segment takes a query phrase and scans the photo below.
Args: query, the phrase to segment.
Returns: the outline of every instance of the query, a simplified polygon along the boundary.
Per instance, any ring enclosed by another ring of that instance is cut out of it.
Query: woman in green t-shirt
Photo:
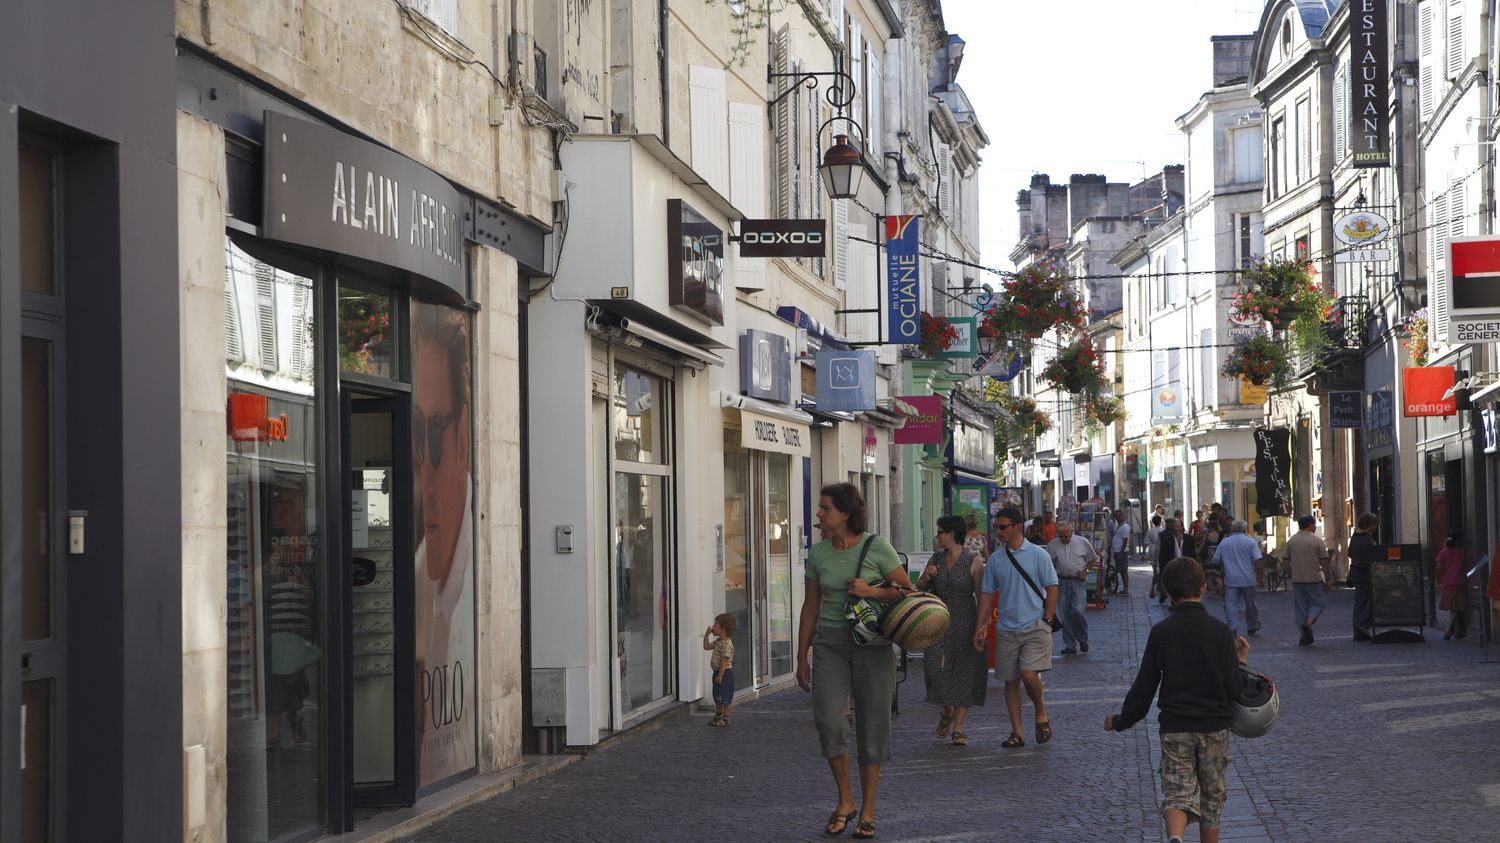
[[[902,596],[900,589],[870,585],[883,579],[910,589],[911,582],[894,548],[882,537],[866,533],[867,504],[855,485],[839,482],[822,488],[817,512],[818,526],[826,538],[811,549],[807,566],[806,592],[799,625],[797,680],[802,689],[812,691],[814,715],[822,749],[838,788],[838,805],[826,824],[829,835],[840,834],[858,814],[859,822],[851,836],[862,839],[875,837],[875,805],[881,764],[890,758],[891,707],[895,688],[895,657],[892,645],[856,646],[843,614],[849,596],[895,602]],[[852,692],[855,705],[855,727],[863,802],[857,807],[849,784],[848,725],[844,712]]]

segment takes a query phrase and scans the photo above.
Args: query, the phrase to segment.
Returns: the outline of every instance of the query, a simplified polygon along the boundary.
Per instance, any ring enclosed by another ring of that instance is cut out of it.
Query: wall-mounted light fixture
[[[796,80],[784,91],[772,99],[768,104],[774,114],[774,107],[801,86],[816,91],[819,77],[832,77],[834,81],[825,92],[825,98],[836,113],[819,127],[816,137],[822,138],[824,130],[837,123],[846,131],[831,132],[832,142],[824,152],[819,168],[826,192],[832,199],[849,199],[857,196],[867,165],[858,147],[850,143],[850,133],[855,134],[862,145],[866,136],[862,126],[845,112],[854,99],[856,90],[852,77],[843,71],[774,73],[768,64],[767,73],[768,83],[784,77]]]

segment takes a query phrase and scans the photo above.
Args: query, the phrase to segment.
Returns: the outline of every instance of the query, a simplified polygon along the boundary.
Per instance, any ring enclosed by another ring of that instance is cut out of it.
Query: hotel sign
[[[464,237],[464,197],[446,179],[420,164],[386,148],[321,125],[267,110],[264,115],[264,148],[263,233],[267,238],[370,260],[436,281],[467,299],[467,287],[463,267]]]
[[[1352,0],[1350,26],[1351,30],[1350,117],[1349,135],[1353,167],[1386,167],[1390,166],[1389,123],[1389,58],[1387,0]]]

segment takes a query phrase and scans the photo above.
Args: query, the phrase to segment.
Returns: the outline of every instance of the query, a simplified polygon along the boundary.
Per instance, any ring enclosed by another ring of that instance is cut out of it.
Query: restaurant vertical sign
[[[918,260],[920,216],[908,215],[885,216],[886,252],[887,344],[917,344],[921,338],[919,267]]]
[[[1386,167],[1390,165],[1389,126],[1389,65],[1387,0],[1354,0],[1351,11],[1350,136],[1353,167]]]
[[[1257,513],[1263,517],[1278,516],[1289,516],[1293,514],[1291,462],[1291,437],[1289,429],[1256,428],[1254,432],[1257,503]]]

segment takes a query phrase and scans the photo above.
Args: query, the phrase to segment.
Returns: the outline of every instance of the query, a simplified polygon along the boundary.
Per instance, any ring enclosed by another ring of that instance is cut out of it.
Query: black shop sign
[[[467,300],[463,260],[465,237],[464,196],[444,178],[426,167],[389,149],[319,124],[267,110],[264,121],[264,149],[263,232],[267,238],[378,262],[434,281]]]
[[[1278,516],[1290,516],[1293,512],[1291,463],[1291,440],[1290,431],[1286,429],[1267,429],[1261,428],[1254,431],[1257,502],[1257,513],[1263,517]]]
[[[821,219],[746,219],[740,222],[740,233],[731,241],[739,243],[739,257],[818,257],[824,257],[826,252],[826,221]]]
[[[1363,413],[1363,393],[1355,391],[1335,391],[1328,394],[1331,427],[1335,429],[1360,429],[1364,426]]]

